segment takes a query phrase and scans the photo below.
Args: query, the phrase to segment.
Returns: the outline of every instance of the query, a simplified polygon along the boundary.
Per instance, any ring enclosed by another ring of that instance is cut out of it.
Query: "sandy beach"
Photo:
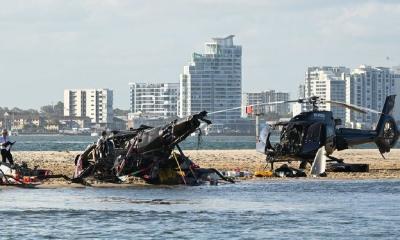
[[[334,153],[335,158],[344,158],[346,163],[363,163],[370,164],[370,171],[367,173],[328,173],[328,179],[377,179],[396,178],[400,179],[400,149],[393,149],[389,154],[385,155],[386,159],[382,158],[377,149],[364,150],[358,149],[352,149]],[[253,150],[191,150],[184,153],[196,163],[202,167],[210,167],[222,170],[232,170],[239,169],[243,171],[255,172],[254,171],[265,168],[265,156]],[[31,167],[38,166],[41,168],[50,170],[55,174],[64,174],[68,176],[72,176],[74,169],[73,158],[80,152],[54,152],[50,151],[38,152],[21,151],[21,152],[13,152],[16,163],[20,163],[24,160]],[[290,166],[298,167],[298,163],[293,162]],[[280,165],[276,164],[277,168]]]

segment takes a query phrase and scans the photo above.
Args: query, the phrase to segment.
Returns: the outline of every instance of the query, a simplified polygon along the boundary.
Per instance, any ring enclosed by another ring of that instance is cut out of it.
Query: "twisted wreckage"
[[[220,178],[226,181],[233,182],[233,180],[226,178],[215,169],[209,168],[201,168],[185,156],[178,144],[191,134],[198,130],[201,123],[212,124],[206,117],[208,112],[204,111],[180,120],[176,120],[164,126],[158,127],[141,126],[140,128],[127,131],[113,131],[112,135],[105,140],[101,145],[97,144],[89,145],[83,153],[76,156],[75,161],[76,168],[72,181],[75,182],[85,183],[87,179],[92,179],[101,181],[114,183],[129,182],[132,178],[137,177],[148,183],[155,184],[180,184],[197,185],[204,181],[215,182]]]

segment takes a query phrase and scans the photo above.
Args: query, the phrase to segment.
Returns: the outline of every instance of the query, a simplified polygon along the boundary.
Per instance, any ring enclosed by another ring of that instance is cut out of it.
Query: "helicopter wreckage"
[[[103,182],[120,183],[130,182],[135,179],[139,178],[150,184],[174,184],[197,185],[208,180],[213,185],[220,179],[233,183],[233,180],[225,177],[218,171],[212,168],[201,168],[184,155],[179,143],[183,141],[194,132],[199,131],[199,127],[201,123],[212,124],[206,117],[208,112],[204,111],[197,114],[191,115],[185,119],[175,120],[163,126],[158,127],[142,126],[137,129],[132,129],[128,131],[113,131],[112,135],[106,138],[102,146],[96,143],[88,146],[84,152],[76,156],[75,161],[75,172],[71,182],[82,183],[86,183],[89,179]]]

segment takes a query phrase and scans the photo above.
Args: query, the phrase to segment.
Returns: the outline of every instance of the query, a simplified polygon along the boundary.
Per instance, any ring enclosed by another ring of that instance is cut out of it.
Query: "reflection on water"
[[[400,180],[364,181],[280,180],[282,181],[267,181],[245,182],[230,185],[190,187],[181,186],[173,187],[137,187],[118,189],[90,188],[68,189],[38,189],[34,190],[14,189],[0,189],[0,219],[7,219],[2,225],[2,238],[22,238],[26,239],[49,238],[75,239],[98,238],[106,239],[155,238],[209,239],[214,238],[226,239],[305,238],[346,238],[350,239],[383,238],[397,238],[400,233],[400,208],[398,204],[400,197]]]

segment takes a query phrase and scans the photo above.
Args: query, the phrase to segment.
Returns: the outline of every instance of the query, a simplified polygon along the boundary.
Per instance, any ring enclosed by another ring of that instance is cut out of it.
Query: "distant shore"
[[[400,179],[400,149],[393,149],[384,160],[377,149],[352,149],[334,153],[335,157],[344,159],[346,163],[361,163],[370,164],[370,171],[366,173],[337,173],[329,172],[326,179]],[[265,156],[253,150],[189,150],[183,152],[198,165],[206,168],[211,167],[221,170],[234,170],[239,169],[242,171],[248,171],[252,172],[264,168],[265,164]],[[68,176],[72,176],[74,169],[74,157],[81,152],[33,151],[17,151],[13,152],[16,163],[26,162],[29,167],[39,166],[39,168],[51,170],[55,174],[64,174]],[[292,167],[298,167],[298,163],[292,163]],[[277,168],[280,165],[276,164]]]

